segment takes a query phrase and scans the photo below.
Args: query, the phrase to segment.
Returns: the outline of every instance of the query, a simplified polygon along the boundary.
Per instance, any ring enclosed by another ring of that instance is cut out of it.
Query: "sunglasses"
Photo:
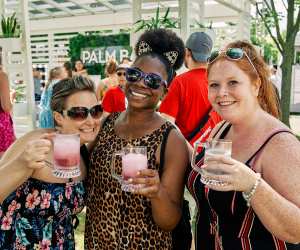
[[[229,48],[226,50],[214,51],[208,59],[208,64],[210,64],[214,62],[217,58],[223,54],[225,55],[227,59],[236,61],[242,59],[244,55],[245,55],[247,59],[252,66],[256,73],[259,75],[257,70],[253,63],[247,54],[243,49],[239,48]]]
[[[167,88],[167,83],[166,81],[162,79],[162,77],[154,73],[145,73],[137,68],[127,68],[126,71],[126,79],[128,83],[133,83],[141,80],[142,79],[144,80],[144,84],[148,87],[152,89],[158,89],[161,85],[165,85]]]
[[[120,76],[126,76],[126,72],[117,72],[117,75]]]
[[[73,107],[67,110],[65,110],[61,113],[64,114],[65,114],[72,119],[78,121],[82,121],[88,118],[89,113],[93,119],[98,119],[101,117],[103,110],[101,105],[95,105],[95,106],[89,109],[85,107]]]

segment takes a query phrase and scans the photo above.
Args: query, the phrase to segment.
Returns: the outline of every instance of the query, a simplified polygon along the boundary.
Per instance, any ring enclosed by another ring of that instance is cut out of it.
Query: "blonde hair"
[[[52,81],[55,79],[59,78],[59,77],[62,73],[63,72],[63,68],[61,67],[56,67],[50,70],[48,80],[45,86],[46,90],[47,89],[51,82]]]
[[[105,74],[106,76],[111,75],[115,73],[116,73],[117,69],[117,64],[116,60],[112,57],[110,57],[107,62],[105,68]]]

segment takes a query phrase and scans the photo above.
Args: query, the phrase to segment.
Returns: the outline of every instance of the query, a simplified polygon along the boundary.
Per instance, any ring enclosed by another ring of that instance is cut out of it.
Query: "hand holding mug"
[[[31,169],[38,169],[47,166],[46,161],[49,152],[50,152],[52,145],[50,138],[52,136],[49,134],[45,134],[40,137],[40,138],[29,141],[26,145],[24,150],[21,154],[20,157],[21,161],[24,161],[26,166]]]
[[[157,171],[152,169],[146,169],[144,170],[140,170],[136,176],[136,177],[129,180],[129,182],[135,185],[140,188],[133,189],[133,193],[136,194],[142,195],[144,196],[151,199],[157,197],[160,189],[160,180],[159,175]]]
[[[202,167],[203,171],[205,171],[205,179],[210,180],[214,180],[218,183],[223,183],[223,185],[217,185],[213,182],[208,182],[206,185],[210,188],[219,191],[239,191],[248,192],[253,186],[256,181],[257,177],[254,171],[247,166],[241,162],[227,156],[216,155],[210,157],[205,160],[205,164]]]

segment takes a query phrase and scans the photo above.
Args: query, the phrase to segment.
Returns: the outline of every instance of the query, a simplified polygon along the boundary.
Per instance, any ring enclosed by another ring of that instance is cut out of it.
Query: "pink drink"
[[[76,177],[80,175],[80,140],[79,135],[71,135],[57,134],[54,139],[54,153],[53,151],[54,159],[54,168],[53,172],[54,176],[64,178],[72,178]]]
[[[127,179],[136,177],[138,171],[145,169],[147,169],[147,155],[142,154],[138,153],[129,153],[127,154],[122,156],[122,176],[124,180],[128,180]]]

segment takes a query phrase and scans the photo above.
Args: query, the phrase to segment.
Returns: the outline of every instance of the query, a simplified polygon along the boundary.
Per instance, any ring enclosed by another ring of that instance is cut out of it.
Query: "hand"
[[[27,143],[23,152],[21,153],[20,158],[23,162],[24,161],[26,166],[31,169],[38,169],[47,166],[46,162],[45,161],[47,158],[47,156],[50,151],[52,146],[51,139],[53,136],[53,134],[44,134],[38,139],[32,140]]]
[[[160,189],[160,179],[157,171],[155,170],[150,169],[146,169],[144,170],[140,170],[135,178],[129,180],[130,183],[139,185],[141,186],[132,192],[135,194],[139,194],[151,199],[157,197]]]
[[[204,177],[211,180],[216,180],[221,182],[225,184],[219,185],[207,184],[207,187],[219,191],[239,191],[248,192],[252,188],[256,181],[257,177],[254,171],[244,164],[227,156],[212,156],[205,160],[205,164],[200,168],[206,171],[203,175]],[[221,174],[216,174],[216,172],[223,173]]]

